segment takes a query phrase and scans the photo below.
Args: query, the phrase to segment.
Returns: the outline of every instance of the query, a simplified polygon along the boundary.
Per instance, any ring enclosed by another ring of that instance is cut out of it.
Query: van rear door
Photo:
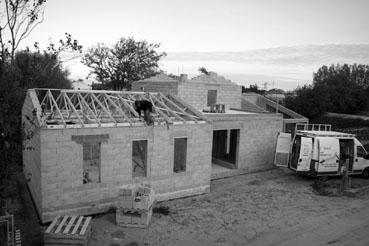
[[[302,137],[301,138],[301,144],[298,162],[296,171],[299,172],[305,172],[310,170],[310,164],[312,156],[312,138]]]
[[[291,134],[289,133],[279,132],[278,135],[276,147],[276,151],[274,160],[274,164],[277,166],[284,167],[288,167],[289,155],[291,140]]]
[[[339,139],[335,138],[317,138],[319,154],[319,162],[317,170],[318,175],[319,174],[330,174],[337,173],[339,168],[339,162],[340,152],[339,143]]]

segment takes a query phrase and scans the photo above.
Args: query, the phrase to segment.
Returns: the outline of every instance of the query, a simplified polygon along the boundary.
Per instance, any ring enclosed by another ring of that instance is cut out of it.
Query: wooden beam
[[[68,217],[69,216],[64,216],[64,217],[58,226],[55,232],[54,231],[55,234],[59,233],[59,232],[63,226],[66,221],[67,221]]]
[[[80,117],[78,113],[70,99],[66,93],[67,92],[61,92],[65,95],[64,96],[71,107],[73,112],[75,113],[78,119],[84,128],[85,125],[83,121]]]
[[[57,104],[58,103],[61,97],[61,93],[62,94],[61,92],[55,100]],[[51,91],[50,93],[52,94]]]
[[[96,97],[107,110],[112,116],[115,112],[112,112],[109,106],[106,101],[106,98],[101,95],[103,94],[97,94]]]
[[[154,100],[164,107],[166,110],[172,114],[178,119],[185,122],[186,120],[181,117],[177,114],[164,103],[160,101],[160,100],[155,97],[152,97],[153,99]]]
[[[76,233],[84,217],[82,216],[80,216],[77,222],[74,227],[74,230],[73,228],[71,235],[72,233],[72,235]]]
[[[48,91],[49,95],[49,99],[54,103],[52,104],[56,104],[55,105],[56,110],[61,118],[62,121],[65,127],[66,127],[66,123],[62,114],[60,111],[58,106],[57,105],[55,100],[52,95],[50,91]]]
[[[117,123],[115,119],[114,119],[110,113],[104,106],[105,105],[101,105],[103,104],[97,99],[95,95],[91,93],[91,97],[95,99],[95,100],[103,110],[116,125]]]
[[[45,99],[47,102],[48,97],[48,93],[46,92],[42,101],[40,105],[44,104],[44,103]],[[46,105],[47,103],[48,102],[45,103]]]
[[[154,108],[157,113],[164,118],[167,123],[173,123],[171,119],[158,108],[157,108],[151,98],[151,101],[150,98],[148,99],[152,102]],[[147,100],[144,95],[141,95],[142,98]],[[149,93],[149,97],[150,97],[150,95]]]
[[[93,217],[87,217],[84,223],[80,232],[80,236],[81,235],[85,234],[87,228],[92,218]]]
[[[92,94],[88,94],[87,93],[86,98],[89,97],[90,97],[92,107],[95,112],[95,113],[98,118],[99,114],[99,112],[98,114],[94,101],[93,97],[92,99]]]
[[[172,95],[168,94],[168,98],[169,96],[172,100],[173,99],[179,103],[186,106],[191,112],[193,114],[199,118],[203,120],[209,121],[209,119],[196,109],[190,105],[186,103],[181,99]]]
[[[71,219],[65,228],[63,232],[63,234],[67,234],[69,231],[74,222],[77,217],[78,216],[72,216]]]
[[[127,102],[126,103],[126,99],[122,98],[121,95],[117,94],[117,96],[120,100],[120,102],[121,102],[132,112],[135,117],[139,117],[139,116],[135,109]]]
[[[100,126],[101,126],[101,122],[100,121],[96,115],[92,110],[88,104],[85,100],[83,96],[79,93],[78,93],[80,100],[81,98],[82,103],[84,103],[86,108],[90,111],[92,115],[95,119],[99,125]]]
[[[116,105],[116,104],[112,99],[111,100],[107,94],[103,93],[103,94],[108,101],[121,113],[123,117],[131,123],[132,122],[130,118],[126,115],[118,105]]]
[[[193,115],[191,115],[184,110],[176,104],[173,102],[168,98],[164,96],[162,96],[163,99],[167,101],[167,102],[178,110],[183,114],[185,115],[196,122],[197,122],[196,116],[195,118]]]
[[[57,223],[60,217],[61,216],[57,216],[52,222],[49,226],[45,232],[46,233],[50,233],[51,231]]]

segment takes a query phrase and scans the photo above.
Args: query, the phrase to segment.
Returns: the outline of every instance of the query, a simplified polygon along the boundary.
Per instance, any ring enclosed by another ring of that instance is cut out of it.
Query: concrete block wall
[[[168,199],[209,192],[210,188],[212,135],[211,124],[204,124],[197,124],[171,125],[168,130],[166,125],[151,127],[126,127],[62,129],[41,129],[40,138],[42,153],[41,157],[42,207],[41,217],[43,222],[52,220],[55,216],[65,214],[88,214],[106,211],[110,207],[116,205],[119,187],[126,185],[144,182],[151,183],[160,200]],[[83,154],[82,145],[72,140],[72,136],[91,135],[105,135],[109,135],[107,141],[101,143],[101,183],[91,183],[83,184],[82,174],[83,164]],[[148,151],[147,178],[132,178],[132,140],[148,140]],[[187,156],[186,171],[181,173],[173,173],[173,167],[174,137],[187,137]]]
[[[263,170],[268,169],[273,167],[275,148],[278,132],[283,131],[283,120],[281,114],[257,114],[244,116],[240,114],[237,118],[231,119],[228,117],[224,116],[224,120],[220,119],[216,119],[209,114],[208,117],[213,120],[213,130],[240,129],[238,159],[237,168],[242,171],[247,172]]]
[[[217,104],[225,104],[226,109],[233,108],[241,109],[241,87],[235,84],[223,84],[207,83],[193,82],[189,81],[178,84],[178,96],[191,105],[200,111],[209,107],[207,105],[207,100],[208,90],[217,90]]]
[[[39,214],[42,210],[42,204],[41,181],[41,157],[40,136],[40,132],[38,127],[38,120],[33,118],[34,102],[35,98],[32,98],[31,94],[27,93],[23,106],[22,111],[22,123],[25,127],[24,130],[29,136],[33,135],[31,139],[23,141],[24,148],[22,156],[23,160],[23,172],[28,182],[29,189],[33,198],[36,208]],[[34,125],[26,119],[26,116],[33,121]]]
[[[143,87],[145,92],[160,92],[164,94],[170,94],[177,95],[178,91],[177,88],[178,86],[178,82],[161,82],[149,81],[147,82],[141,81],[137,82],[132,83],[132,91],[142,91],[142,87]]]
[[[241,100],[242,90],[241,86],[240,86],[233,84],[222,84],[220,87],[220,91],[218,91],[218,99],[217,103],[224,104],[226,105],[226,108],[232,108],[241,109]]]

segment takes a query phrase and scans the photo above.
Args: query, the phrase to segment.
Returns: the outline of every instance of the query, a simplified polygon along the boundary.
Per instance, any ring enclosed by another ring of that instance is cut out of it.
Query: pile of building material
[[[20,230],[15,228],[14,221],[14,216],[6,211],[5,207],[0,207],[0,245],[6,245],[13,246],[11,245],[20,246],[22,245],[21,238]]]
[[[91,235],[91,217],[77,216],[60,216],[55,218],[46,230],[44,234],[44,245],[87,245],[89,239]]]
[[[118,204],[116,211],[116,221],[117,225],[127,227],[137,227],[144,228],[148,226],[151,219],[152,214],[152,210],[155,198],[154,192],[150,185],[146,184],[144,185],[136,186],[125,188],[121,188],[120,193]]]

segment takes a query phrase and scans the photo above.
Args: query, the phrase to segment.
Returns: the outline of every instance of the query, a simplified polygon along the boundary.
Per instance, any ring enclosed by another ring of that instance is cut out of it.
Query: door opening
[[[227,168],[232,169],[237,168],[238,150],[239,142],[239,135],[240,129],[229,129],[227,130],[217,130],[213,131],[213,139],[212,160],[213,162]]]

